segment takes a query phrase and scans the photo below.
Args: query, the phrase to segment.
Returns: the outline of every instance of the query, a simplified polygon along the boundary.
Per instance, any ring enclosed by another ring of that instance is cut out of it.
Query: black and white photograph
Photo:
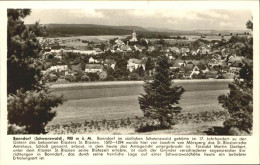
[[[253,124],[253,60],[253,31],[258,30],[254,28],[254,18],[251,10],[247,9],[145,9],[136,8],[130,9],[95,9],[89,8],[75,9],[66,9],[38,8],[7,8],[7,120],[8,124],[7,134],[11,135],[15,134],[80,135],[181,135],[220,135],[251,136]]]

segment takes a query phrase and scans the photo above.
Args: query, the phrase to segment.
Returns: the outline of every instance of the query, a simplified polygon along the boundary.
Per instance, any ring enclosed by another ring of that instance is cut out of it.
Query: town
[[[152,10],[134,9],[110,10],[106,9],[84,10],[73,9],[69,10],[53,9],[8,9],[7,54],[7,102],[8,134],[88,134],[131,135],[135,134],[146,135],[253,135],[253,87],[254,81],[253,62],[254,56],[253,41],[253,19],[251,10],[204,10],[179,10],[150,9]],[[122,139],[118,139],[118,143],[122,143]],[[67,138],[72,140],[72,135]]]
[[[98,81],[142,80],[150,79],[154,72],[155,62],[156,57],[160,55],[166,55],[171,63],[172,76],[176,79],[232,79],[237,72],[241,69],[243,57],[236,54],[238,49],[244,46],[239,40],[252,36],[248,32],[225,35],[217,34],[211,40],[209,36],[204,35],[198,36],[194,36],[197,38],[176,36],[172,37],[145,38],[142,34],[138,34],[133,30],[132,34],[96,42],[74,37],[64,39],[60,38],[39,37],[39,42],[43,48],[42,59],[44,62],[43,74],[47,82],[75,82]]]

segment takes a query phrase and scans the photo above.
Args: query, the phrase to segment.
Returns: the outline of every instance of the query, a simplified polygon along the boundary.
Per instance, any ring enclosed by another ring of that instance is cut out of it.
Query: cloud
[[[227,27],[233,25],[229,22],[221,22],[220,21],[219,26],[223,27]]]
[[[165,10],[151,9],[147,9],[143,10],[137,9],[139,10],[130,10],[128,13],[133,16],[144,17],[154,17],[167,18],[184,19],[199,19],[199,17],[195,14],[191,12],[193,11],[181,10]]]
[[[53,9],[33,9],[31,15],[25,19],[25,23],[33,23],[36,21],[40,20],[40,23],[46,24],[49,23],[57,23],[80,24],[93,24],[112,25],[119,26],[130,25],[146,27],[165,28],[171,28],[177,30],[194,30],[198,29],[209,30],[231,30],[246,29],[245,22],[250,19],[252,14],[250,10],[231,10],[217,9],[213,10],[205,9],[207,10],[187,9],[119,9]]]
[[[83,17],[88,17],[97,18],[101,18],[105,17],[104,13],[100,11],[97,11],[93,9],[79,9],[77,10],[69,10],[69,13],[75,16],[76,17],[82,18]]]

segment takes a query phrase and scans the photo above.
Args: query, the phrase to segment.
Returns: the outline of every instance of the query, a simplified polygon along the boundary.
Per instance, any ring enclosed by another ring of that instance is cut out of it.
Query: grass
[[[141,84],[125,85],[97,86],[78,86],[67,88],[54,88],[54,93],[58,95],[63,94],[66,100],[64,104],[55,109],[57,112],[57,116],[47,125],[53,134],[57,130],[61,130],[61,129],[54,129],[58,124],[61,128],[64,124],[69,126],[65,129],[62,129],[63,132],[78,133],[92,133],[96,132],[101,133],[117,131],[117,134],[124,134],[135,133],[135,127],[141,124],[139,118],[143,118],[143,114],[139,107],[138,98],[143,89]],[[196,119],[195,127],[203,127],[203,123],[208,126],[212,125],[212,121],[219,125],[218,121],[214,119],[208,121],[208,120],[203,121],[200,117],[196,116],[197,114],[221,112],[223,109],[217,100],[218,96],[228,92],[228,81],[207,81],[203,82],[197,81],[184,81],[177,84],[182,85],[186,91],[183,95],[179,105],[183,108],[182,113],[178,116],[187,116],[190,118],[180,117],[178,125],[181,126],[186,124],[190,124],[189,118]],[[108,121],[113,121],[117,124],[108,129],[103,126],[97,126],[90,129],[81,126],[82,124],[88,122],[100,122],[105,120],[109,123]],[[120,122],[126,123],[130,118],[132,125],[128,124],[129,127],[121,126]],[[207,118],[211,119],[209,114]],[[190,130],[192,132],[192,126]],[[72,128],[71,130],[67,128]]]
[[[67,46],[78,46],[75,44],[80,42],[78,40],[77,42],[77,39],[90,41],[91,43],[91,41],[96,42],[100,42],[109,41],[110,39],[119,38],[121,39],[127,37],[124,35],[101,35],[97,36],[79,36],[63,37],[55,37],[55,39],[65,40],[67,41],[71,41],[64,44]],[[87,45],[83,43],[82,45]],[[80,40],[81,44],[82,42]]]
[[[142,117],[137,116],[133,118],[128,117],[125,119],[116,119],[109,120],[105,119],[97,121],[92,120],[88,121],[75,123],[65,124],[59,124],[47,126],[46,131],[50,134],[134,134],[138,133],[145,134],[166,134],[164,133],[173,134],[207,134],[205,133],[212,125],[217,126],[222,126],[222,124],[227,115],[226,111],[219,111],[217,112],[214,111],[210,112],[191,113],[183,114],[177,114],[174,120],[176,124],[168,128],[162,129],[156,126],[156,122],[152,120],[148,121]]]

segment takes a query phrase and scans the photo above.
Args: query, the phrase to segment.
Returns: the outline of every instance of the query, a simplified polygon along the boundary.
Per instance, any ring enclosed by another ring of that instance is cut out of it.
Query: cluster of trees
[[[251,37],[249,38],[237,38],[236,41],[242,42],[243,46],[238,49],[236,49],[236,53],[240,56],[245,57],[242,68],[236,76],[231,84],[229,84],[229,93],[225,95],[221,95],[218,97],[219,103],[229,112],[229,116],[224,123],[225,134],[239,134],[244,133],[251,134],[252,130],[253,122],[253,38]],[[162,56],[157,59],[157,61],[155,69],[155,73],[152,81],[146,81],[144,87],[145,93],[140,95],[139,99],[140,109],[144,112],[144,117],[150,120],[157,121],[157,124],[154,126],[146,125],[139,129],[139,131],[149,131],[155,129],[159,129],[170,128],[173,123],[174,125],[174,113],[180,112],[181,108],[178,105],[184,90],[181,86],[175,86],[172,80],[174,76],[171,75],[172,72],[169,70],[171,65],[168,61],[167,57]],[[250,20],[246,24],[249,29],[253,30],[253,24]],[[235,45],[233,37],[228,43],[231,42]],[[219,68],[219,73],[223,69],[224,68]],[[172,74],[178,74],[176,72]],[[239,132],[235,131],[238,130]]]
[[[127,60],[123,58],[119,58],[116,62],[115,68],[113,70],[111,67],[107,67],[106,69],[107,75],[107,79],[105,79],[109,81],[118,80],[143,80],[144,78],[148,78],[151,72],[154,68],[154,62],[149,56],[148,59],[145,65],[145,69],[141,66],[131,72],[127,69]]]
[[[45,74],[44,75],[44,80],[47,82],[56,82],[58,80],[65,80],[69,82],[80,82],[95,81],[99,81],[100,79],[98,73],[86,73],[82,71],[77,70],[76,72],[75,70],[73,74],[65,74],[65,71],[61,71],[59,72],[55,71],[51,71]]]
[[[245,39],[246,38],[237,39],[245,45],[237,51],[238,55],[245,57],[242,68],[234,79],[233,83],[229,84],[229,88],[230,92],[226,95],[221,95],[218,99],[224,108],[228,110],[230,116],[224,123],[224,127],[230,134],[234,128],[246,133],[250,134],[252,130],[253,122],[253,37]],[[247,28],[253,30],[253,25],[252,21],[246,22]],[[234,42],[234,39],[231,40]]]

